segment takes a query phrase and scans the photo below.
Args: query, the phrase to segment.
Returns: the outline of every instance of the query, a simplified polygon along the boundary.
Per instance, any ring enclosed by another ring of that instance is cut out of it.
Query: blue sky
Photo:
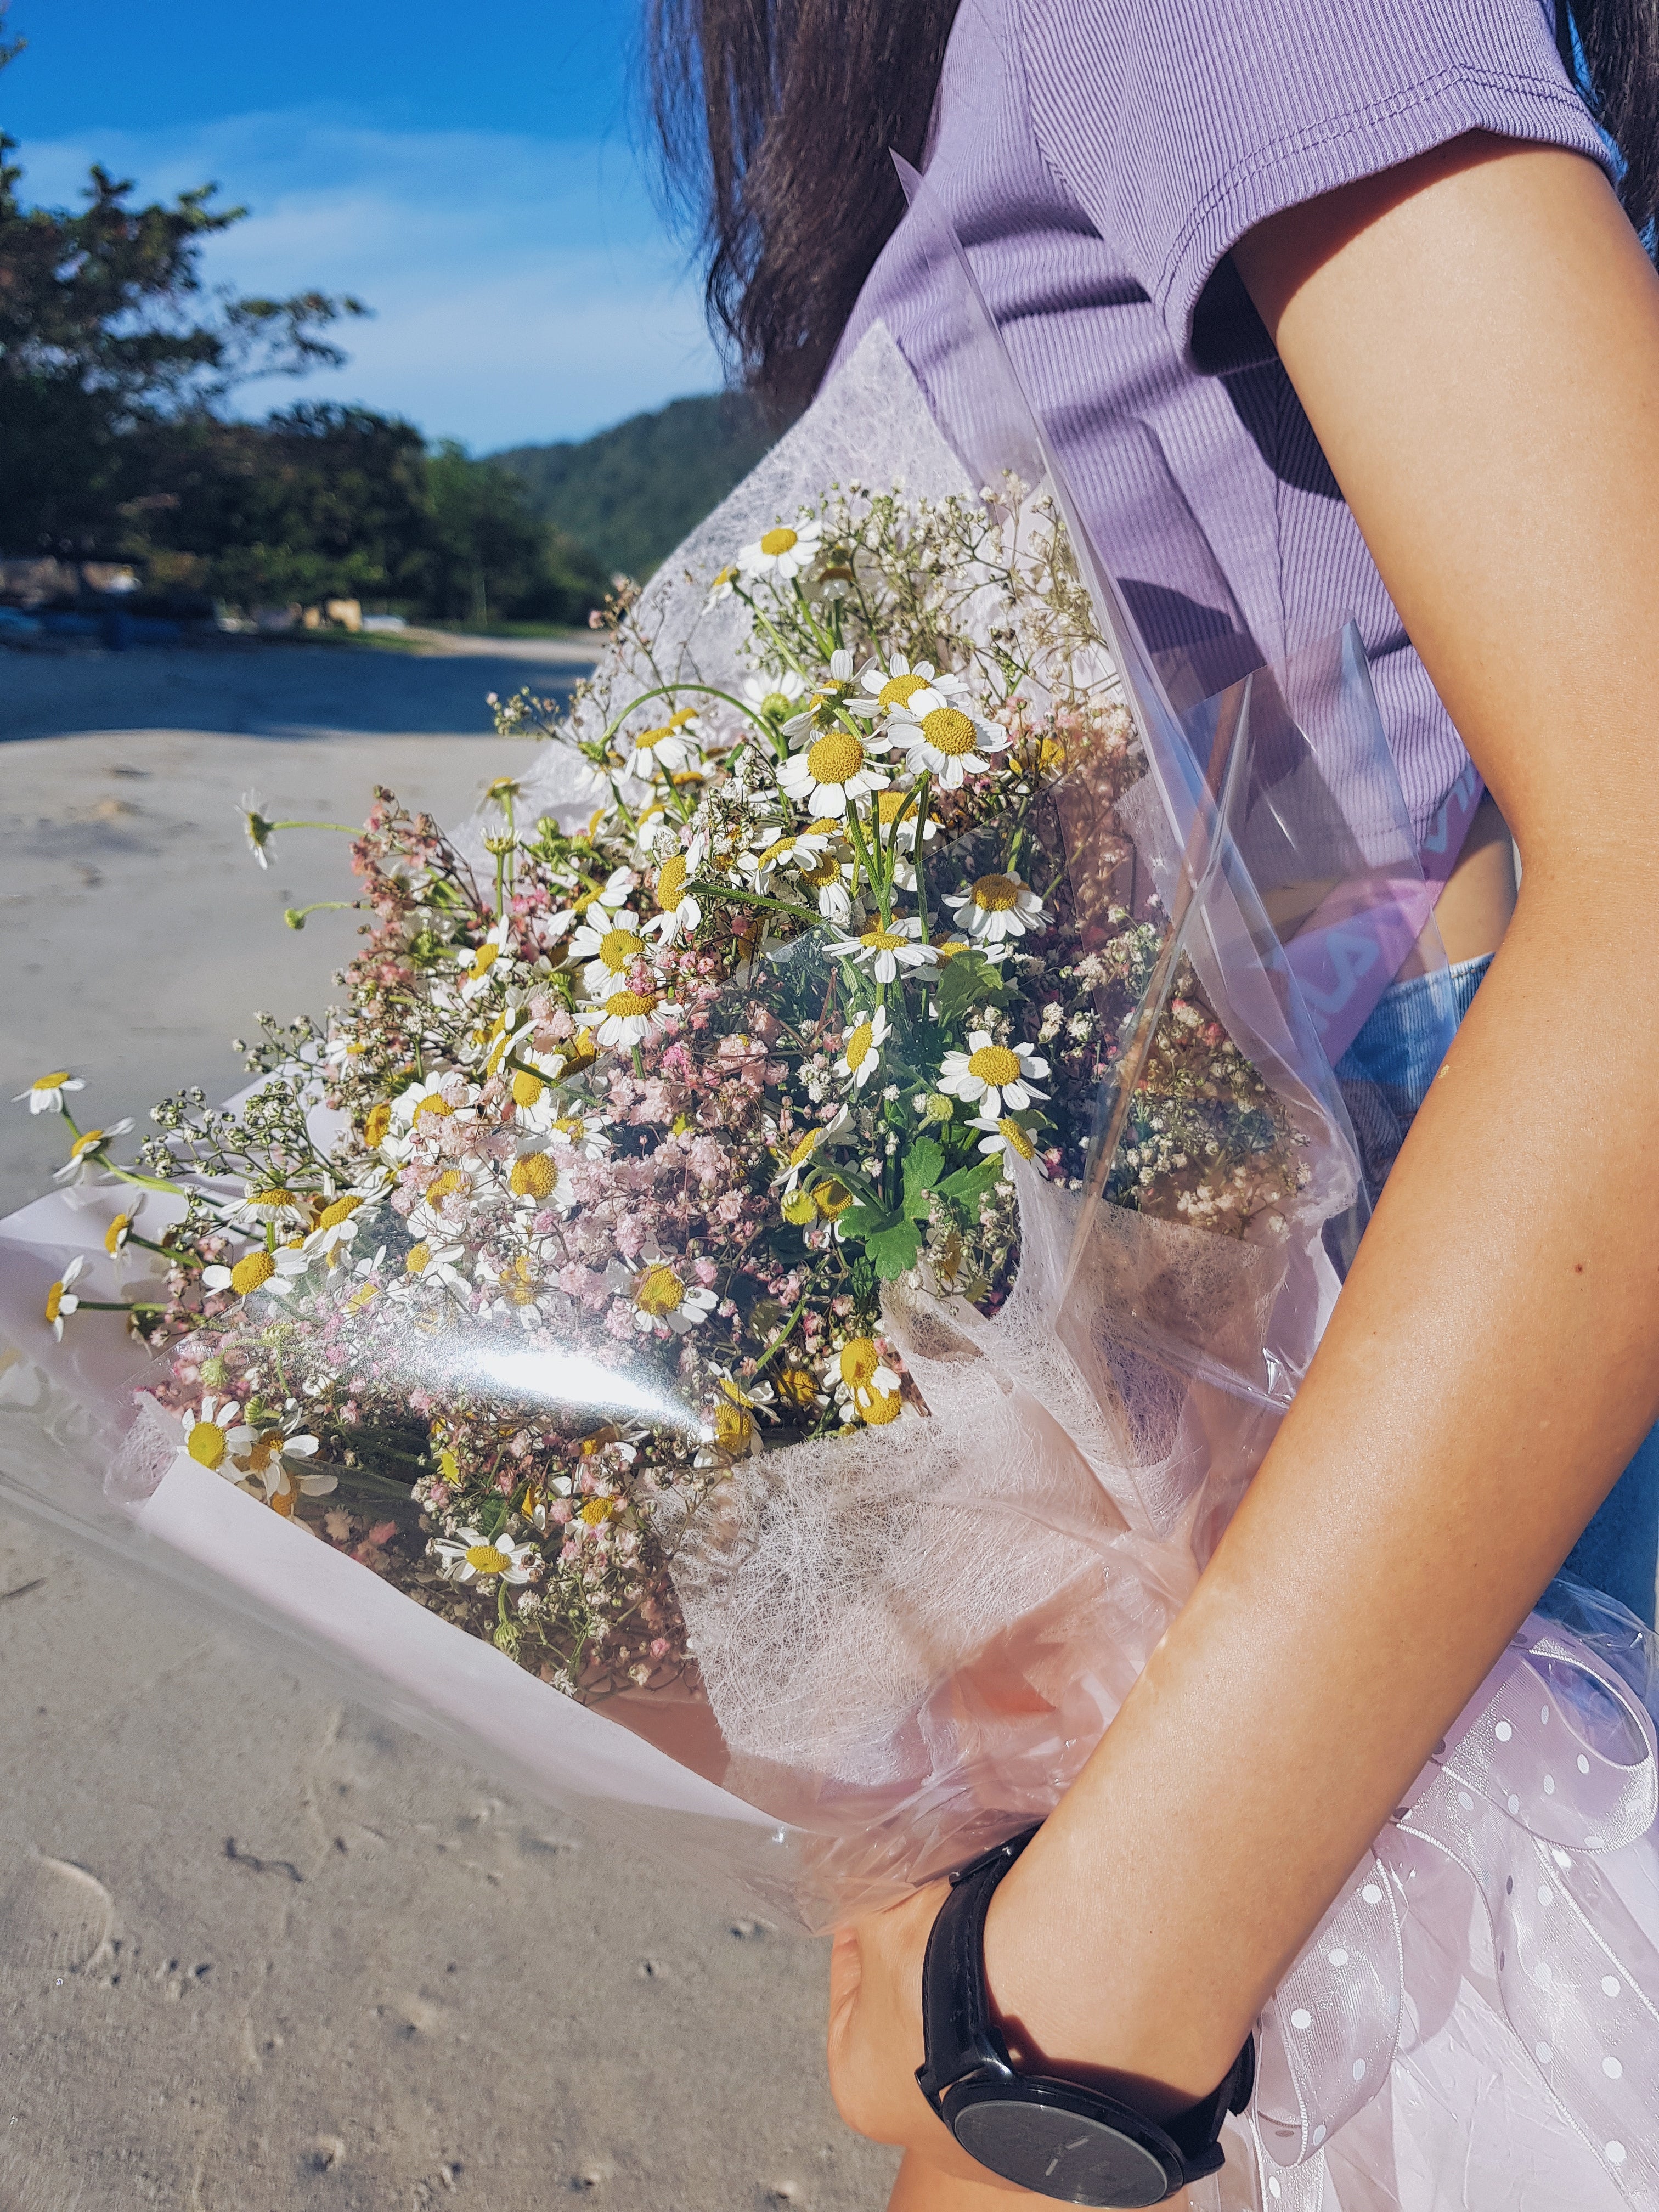
[[[22,143],[26,197],[52,204],[73,202],[94,158],[136,179],[147,197],[215,179],[252,214],[210,249],[210,276],[252,292],[284,292],[312,286],[359,294],[377,314],[349,331],[352,363],[339,374],[249,389],[241,404],[251,413],[306,392],[349,398],[410,417],[430,435],[457,435],[476,450],[574,436],[720,380],[684,245],[669,236],[649,197],[632,82],[639,0],[493,0],[467,11],[429,0],[288,0],[279,8],[237,0],[166,0],[143,9],[125,0],[14,0],[8,26],[29,48],[0,78],[0,123]]]

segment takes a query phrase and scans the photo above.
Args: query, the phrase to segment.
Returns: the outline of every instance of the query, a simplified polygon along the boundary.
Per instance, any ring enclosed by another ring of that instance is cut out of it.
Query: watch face
[[[964,2151],[992,2172],[1033,2192],[1066,2203],[1104,2208],[1140,2208],[1159,2203],[1170,2191],[1164,2165],[1136,2141],[1102,2121],[1048,2104],[1006,2096],[960,2104],[951,2115],[952,2130]]]

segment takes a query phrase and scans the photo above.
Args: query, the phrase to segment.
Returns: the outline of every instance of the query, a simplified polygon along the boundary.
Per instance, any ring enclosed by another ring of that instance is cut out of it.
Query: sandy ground
[[[823,1955],[643,1859],[503,1794],[410,1735],[289,1679],[162,1587],[122,1578],[21,1521],[0,1521],[0,2212],[276,2212],[312,2205],[383,2212],[451,2204],[527,2212],[577,2193],[619,2212],[742,2212],[772,2205],[878,2212],[894,2162],[842,2128],[823,2085]],[[290,647],[45,658],[1,653],[0,754],[0,1080],[7,1097],[47,1066],[73,1066],[102,1121],[193,1079],[218,1096],[243,1079],[227,1041],[253,1006],[321,1012],[355,922],[319,914],[300,936],[282,927],[283,908],[350,891],[336,838],[287,834],[263,876],[242,843],[237,796],[257,784],[270,812],[353,820],[375,780],[452,818],[509,757],[489,732],[483,692],[568,683],[573,652],[490,644],[424,657]],[[0,1212],[35,1194],[56,1163],[60,1126],[14,1107],[0,1122]]]

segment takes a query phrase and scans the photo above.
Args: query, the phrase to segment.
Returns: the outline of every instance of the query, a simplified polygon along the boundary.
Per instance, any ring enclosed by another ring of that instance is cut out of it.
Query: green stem
[[[921,926],[921,940],[924,945],[931,943],[924,859],[925,834],[927,824],[927,805],[930,794],[931,770],[924,772],[916,788],[919,798],[913,857],[916,882],[916,897]]]
[[[872,889],[877,899],[882,929],[887,930],[891,907],[891,887],[877,872],[871,860],[854,805],[849,802],[846,821],[854,851],[870,879]]]
[[[362,836],[362,824],[348,825],[327,821],[293,819],[271,822],[268,830],[272,833],[301,828],[337,832],[355,837]]]
[[[763,1356],[757,1362],[754,1372],[757,1378],[788,1339],[805,1305],[811,1289],[811,1279],[781,1329],[770,1343]]]
[[[730,900],[760,908],[793,915],[816,926],[821,917],[813,910],[799,904],[778,901],[762,895],[700,880],[688,886],[694,893]]]
[[[300,908],[289,908],[284,911],[284,921],[289,927],[297,931],[303,928],[307,917],[317,911],[328,910],[349,910],[360,908],[363,902],[355,901],[319,901]]]

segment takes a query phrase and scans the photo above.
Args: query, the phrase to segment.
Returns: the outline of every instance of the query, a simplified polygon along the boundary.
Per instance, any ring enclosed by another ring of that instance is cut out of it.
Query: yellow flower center
[[[371,1150],[378,1149],[386,1135],[390,1126],[392,1111],[390,1104],[385,1101],[377,1101],[370,1109],[364,1123],[363,1139],[366,1147]]]
[[[785,1220],[798,1227],[804,1227],[816,1218],[816,1208],[812,1196],[808,1193],[798,1190],[786,1197],[781,1203],[781,1211]]]
[[[511,1565],[510,1557],[488,1542],[470,1547],[465,1554],[465,1563],[479,1575],[494,1576],[505,1571]]]
[[[841,867],[832,854],[825,854],[815,862],[800,870],[801,880],[813,890],[822,890],[838,877]]]
[[[896,1419],[902,1409],[901,1394],[874,1391],[870,1395],[869,1402],[861,1408],[864,1420],[868,1425],[884,1425]]]
[[[484,944],[477,948],[468,972],[470,980],[479,980],[487,975],[500,957],[501,948],[496,945]]]
[[[856,1389],[868,1385],[880,1364],[880,1357],[874,1341],[864,1336],[849,1340],[840,1353],[840,1368],[842,1379],[849,1387]]]
[[[775,865],[786,857],[793,851],[796,842],[793,836],[785,836],[775,841],[760,854],[760,864],[763,867]]]
[[[411,1119],[413,1125],[427,1115],[441,1119],[452,1116],[454,1109],[448,1101],[440,1093],[434,1091],[422,1097],[417,1103]]]
[[[353,1313],[362,1312],[379,1293],[379,1285],[372,1281],[362,1284],[347,1302],[349,1310]]]
[[[55,1090],[70,1080],[70,1071],[56,1071],[35,1079],[31,1086],[33,1090],[40,1091]]]
[[[1054,738],[1044,738],[1040,745],[1038,764],[1040,773],[1046,776],[1058,775],[1066,768],[1066,754],[1064,744]]]
[[[659,872],[657,892],[658,905],[665,912],[672,911],[678,905],[684,894],[687,878],[687,865],[684,855],[676,854],[670,856],[663,864]]]
[[[845,730],[833,730],[815,742],[807,754],[808,769],[814,781],[820,785],[844,785],[859,774],[865,763],[864,748],[857,738]]]
[[[617,1509],[618,1501],[607,1498],[594,1498],[588,1500],[580,1510],[580,1519],[591,1527],[599,1526],[611,1518]]]
[[[747,1450],[754,1433],[754,1421],[747,1411],[734,1404],[725,1402],[715,1407],[713,1419],[715,1445],[721,1451],[735,1456]]]
[[[839,1181],[831,1178],[817,1184],[811,1194],[813,1201],[819,1213],[827,1218],[836,1218],[854,1204],[853,1194]]]
[[[862,933],[860,942],[865,945],[876,950],[893,950],[903,945],[908,941],[904,935],[885,930],[878,924],[872,926]]]
[[[617,927],[608,931],[601,941],[598,957],[612,974],[624,973],[644,948],[643,940],[630,931]]]
[[[889,788],[877,794],[878,817],[883,827],[890,827],[902,817],[908,819],[913,829],[916,809],[916,796],[915,793]]]
[[[459,1481],[460,1475],[459,1462],[454,1450],[446,1447],[441,1450],[438,1455],[439,1472],[445,1482],[450,1484]]]
[[[269,1467],[272,1459],[279,1455],[284,1440],[279,1431],[273,1431],[256,1441],[241,1463],[251,1472],[263,1474]]]
[[[351,1217],[362,1203],[362,1198],[353,1195],[348,1195],[337,1200],[323,1209],[317,1218],[315,1225],[318,1230],[327,1230],[342,1224]]]
[[[107,1253],[114,1255],[120,1249],[132,1224],[132,1217],[125,1213],[116,1215],[106,1230],[104,1241]]]
[[[936,942],[933,948],[936,960],[941,963],[948,963],[960,953],[972,949],[968,940],[959,938]]]
[[[816,1127],[807,1130],[796,1142],[790,1152],[787,1164],[790,1169],[798,1169],[811,1157],[823,1136],[824,1131],[822,1127]]]
[[[933,710],[923,718],[921,726],[925,738],[936,750],[948,757],[960,757],[973,751],[975,741],[975,726],[969,717],[955,708],[947,707]]]
[[[685,1294],[685,1283],[672,1267],[659,1263],[647,1267],[635,1282],[633,1296],[635,1305],[641,1311],[654,1318],[662,1318],[678,1309]]]
[[[532,1152],[517,1161],[510,1172],[509,1187],[514,1194],[543,1200],[552,1194],[556,1184],[557,1170],[552,1159],[545,1152]]]
[[[1020,1062],[1016,1053],[1006,1047],[994,1044],[978,1048],[969,1059],[969,1073],[988,1085],[1000,1088],[1017,1081],[1021,1073]]]
[[[105,1131],[95,1128],[88,1130],[78,1138],[71,1148],[70,1159],[78,1159],[103,1144],[105,1140]]]
[[[597,1057],[597,1051],[592,1035],[585,1030],[577,1032],[561,1047],[562,1066],[580,1067]]]
[[[605,1424],[580,1441],[580,1450],[583,1457],[592,1456],[603,1449],[621,1440],[621,1431],[614,1424]]]
[[[405,1272],[412,1275],[418,1275],[423,1273],[430,1264],[432,1256],[430,1244],[423,1240],[413,1245],[404,1257]]]
[[[198,1421],[194,1424],[186,1438],[186,1449],[189,1456],[198,1463],[210,1470],[217,1468],[226,1454],[227,1441],[224,1431],[216,1421]]]
[[[878,697],[878,703],[882,712],[887,712],[896,707],[906,706],[917,690],[926,688],[928,679],[918,674],[908,673],[892,677],[884,684]]]
[[[778,1399],[795,1410],[801,1411],[811,1408],[817,1395],[816,1379],[811,1372],[802,1368],[785,1369],[777,1376],[775,1387]]]
[[[1023,1160],[1029,1161],[1035,1158],[1036,1146],[1029,1133],[1016,1121],[1010,1117],[1003,1117],[999,1121],[998,1130],[1012,1150]]]
[[[973,885],[973,902],[985,912],[1005,912],[1015,908],[1021,887],[1017,878],[1003,873],[991,873],[978,878]]]
[[[65,1293],[65,1285],[60,1280],[52,1284],[49,1288],[45,1306],[45,1318],[48,1323],[54,1323],[58,1318],[62,1302]]]
[[[425,1197],[428,1204],[438,1205],[462,1191],[465,1186],[465,1178],[459,1170],[452,1169],[440,1174],[426,1188]]]
[[[763,696],[760,702],[760,712],[765,716],[775,720],[780,720],[787,715],[793,702],[787,693],[778,690],[773,690]]]
[[[739,574],[738,569],[734,566],[727,566],[720,570],[713,580],[713,587],[718,588],[735,582]]]
[[[617,1018],[639,1018],[648,1014],[655,1008],[656,1001],[654,995],[624,990],[611,994],[605,1002],[605,1011],[607,1017]]]
[[[247,1203],[254,1211],[275,1215],[283,1212],[298,1210],[298,1201],[294,1192],[283,1188],[271,1187],[250,1193]]]
[[[760,544],[762,553],[770,557],[776,557],[790,552],[798,542],[798,532],[786,526],[779,526],[768,531],[761,537]]]
[[[240,1296],[245,1297],[267,1282],[276,1272],[275,1260],[267,1251],[258,1250],[248,1254],[234,1267],[231,1272],[231,1287]]]
[[[872,1022],[865,1021],[856,1026],[846,1043],[845,1057],[849,1071],[856,1073],[869,1055],[873,1044],[873,1027]]]
[[[526,1256],[521,1254],[500,1279],[499,1286],[505,1298],[515,1305],[525,1306],[533,1303],[536,1295],[537,1285]]]
[[[542,1079],[535,1073],[521,1070],[514,1074],[511,1085],[511,1094],[515,1103],[521,1108],[533,1108],[544,1095],[545,1085]]]
[[[675,711],[671,716],[667,726],[671,731],[677,730],[691,723],[696,719],[698,710],[691,708],[685,708]]]

